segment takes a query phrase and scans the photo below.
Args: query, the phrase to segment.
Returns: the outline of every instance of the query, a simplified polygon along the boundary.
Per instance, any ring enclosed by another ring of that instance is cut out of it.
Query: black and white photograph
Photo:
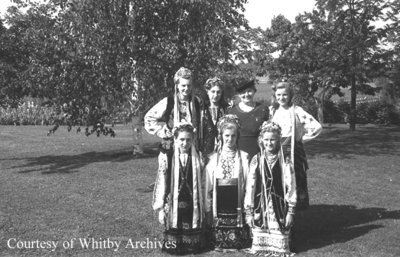
[[[110,257],[162,256],[363,257],[400,257],[400,0],[394,0],[12,0],[0,0],[0,257]]]

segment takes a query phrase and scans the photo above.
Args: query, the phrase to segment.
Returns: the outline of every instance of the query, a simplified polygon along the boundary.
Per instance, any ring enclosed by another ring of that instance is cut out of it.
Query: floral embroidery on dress
[[[212,120],[215,126],[216,122],[217,123],[219,116],[218,118],[219,114],[218,107],[210,107],[209,110],[210,108],[210,112]]]
[[[226,158],[222,158],[221,161],[221,166],[223,170],[223,175],[224,175],[223,179],[231,179],[233,174],[232,175],[233,171],[235,162],[234,158],[230,158],[228,157]]]

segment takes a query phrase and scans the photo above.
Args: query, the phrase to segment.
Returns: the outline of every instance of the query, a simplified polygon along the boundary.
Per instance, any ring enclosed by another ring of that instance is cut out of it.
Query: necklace
[[[265,154],[267,162],[270,166],[275,163],[278,158],[278,154],[272,154],[274,155],[269,154]]]
[[[222,150],[222,154],[227,157],[232,158],[236,155],[236,149],[232,150],[234,149],[224,148]]]

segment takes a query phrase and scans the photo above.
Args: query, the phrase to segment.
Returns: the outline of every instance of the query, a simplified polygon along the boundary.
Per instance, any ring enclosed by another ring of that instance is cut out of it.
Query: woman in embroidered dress
[[[216,146],[218,133],[217,122],[225,113],[228,105],[225,101],[224,96],[224,84],[222,80],[217,77],[215,77],[207,80],[204,86],[208,96],[208,100],[205,105],[202,118],[203,118],[203,147],[202,152],[204,156],[207,156],[214,151]]]
[[[205,246],[204,234],[202,228],[204,212],[203,214],[203,207],[201,175],[202,165],[200,156],[193,145],[194,139],[194,127],[189,123],[177,124],[174,130],[174,142],[175,146],[171,166],[168,165],[168,161],[165,154],[160,160],[160,168],[158,171],[153,198],[153,209],[159,213],[159,222],[165,226],[163,250],[173,254],[180,254],[197,253],[203,250]]]
[[[220,144],[216,152],[212,154],[204,172],[205,176],[205,209],[208,226],[212,228],[212,244],[215,249],[224,251],[235,250],[248,247],[250,242],[249,230],[244,221],[243,202],[246,177],[247,179],[249,161],[247,153],[243,152],[238,149],[238,141],[240,137],[240,125],[238,117],[234,115],[225,115],[218,122],[219,139],[218,140]]]
[[[189,69],[182,67],[176,73],[174,77],[175,91],[174,96],[165,97],[147,112],[144,118],[144,126],[147,132],[152,135],[155,135],[161,138],[159,159],[166,156],[169,165],[172,157],[173,149],[173,138],[172,129],[175,123],[186,121],[192,123],[196,131],[195,133],[194,144],[197,148],[198,142],[202,142],[201,136],[198,128],[201,127],[201,107],[200,100],[192,94],[192,73]],[[154,183],[148,187],[153,188]]]
[[[257,140],[260,126],[263,122],[268,120],[269,116],[269,111],[266,105],[255,102],[254,97],[256,91],[255,84],[255,80],[250,80],[252,81],[240,82],[241,81],[236,82],[235,88],[241,101],[238,104],[227,111],[229,114],[233,114],[238,116],[242,125],[241,130],[241,136],[239,140],[239,145],[240,149],[248,153],[250,158],[255,155],[258,151]]]
[[[294,166],[296,178],[297,190],[297,209],[306,209],[309,205],[309,199],[307,181],[307,176],[306,172],[308,168],[307,158],[304,150],[303,143],[311,140],[318,136],[321,132],[322,128],[321,124],[314,118],[300,107],[293,104],[294,91],[291,85],[287,82],[280,82],[273,88],[274,92],[270,113],[271,115],[271,120],[278,124],[282,129],[282,144],[281,142],[285,157],[290,156],[293,161],[294,159]]]
[[[280,143],[281,133],[281,128],[276,124],[270,121],[263,123],[259,137],[259,146],[261,150],[258,154],[253,157],[250,166],[250,170],[246,184],[245,206],[246,210],[246,222],[252,228],[253,236],[253,240],[251,252],[256,254],[265,253],[269,256],[291,256],[289,245],[290,228],[293,225],[296,202],[296,182],[294,172],[290,163],[285,161]]]

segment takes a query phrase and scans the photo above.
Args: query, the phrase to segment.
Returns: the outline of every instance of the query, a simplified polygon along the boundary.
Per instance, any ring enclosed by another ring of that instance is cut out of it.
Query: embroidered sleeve
[[[303,131],[303,136],[302,138],[303,142],[307,142],[315,138],[320,134],[322,130],[322,126],[321,125],[313,116],[309,114],[300,107],[296,105],[296,113],[299,119],[301,127]]]
[[[255,155],[252,159],[250,163],[249,173],[247,177],[246,183],[246,187],[244,203],[244,207],[246,210],[255,208],[254,207],[254,199],[255,189],[257,181],[256,177],[256,172],[258,164],[258,155]]]
[[[168,192],[166,192],[167,188],[167,174],[168,170],[167,155],[164,153],[160,153],[158,160],[159,165],[157,173],[157,177],[156,179],[155,186],[153,194],[153,208],[154,210],[158,210],[164,207],[165,199]]]
[[[166,97],[159,102],[150,109],[146,114],[144,118],[144,126],[147,132],[152,135],[155,135],[161,138],[166,138],[171,136],[171,133],[167,126],[165,122],[161,120],[167,108],[167,104],[168,100],[167,97]]]
[[[284,180],[284,184],[286,188],[286,192],[285,199],[288,203],[289,207],[295,208],[297,201],[296,184],[295,173],[293,167],[290,162],[286,162],[283,164]]]

